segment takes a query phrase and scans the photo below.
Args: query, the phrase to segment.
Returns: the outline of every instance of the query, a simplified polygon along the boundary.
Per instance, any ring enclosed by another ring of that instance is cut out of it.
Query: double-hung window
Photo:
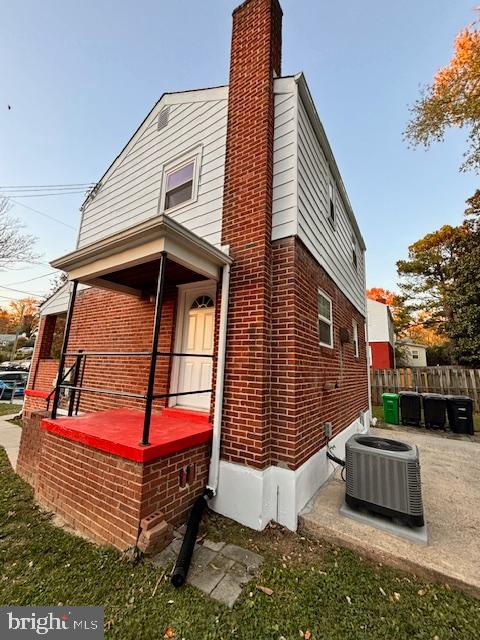
[[[318,291],[318,323],[319,341],[320,345],[332,348],[333,346],[333,326],[332,303],[331,299],[321,291]]]
[[[165,182],[165,195],[164,210],[166,211],[186,202],[192,200],[193,194],[193,185],[195,170],[195,160],[193,160],[178,168],[172,170],[166,173]]]
[[[202,152],[202,147],[200,146],[178,158],[178,157],[164,166],[160,210],[168,213],[173,210],[196,201],[198,197],[200,171]]]

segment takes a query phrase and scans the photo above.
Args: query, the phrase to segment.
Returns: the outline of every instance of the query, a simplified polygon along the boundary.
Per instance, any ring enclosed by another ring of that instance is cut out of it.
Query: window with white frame
[[[198,151],[168,164],[164,168],[164,172],[162,192],[161,210],[167,212],[186,204],[193,202],[197,199],[201,151]]]
[[[358,324],[355,319],[354,321],[353,319],[352,327],[353,343],[353,347],[354,355],[357,359],[359,356],[359,339],[358,328]]]
[[[193,191],[193,184],[195,161],[193,160],[185,165],[166,174],[165,183],[165,196],[164,209],[169,210],[192,199]]]
[[[331,299],[319,289],[317,301],[318,311],[318,322],[319,342],[321,346],[333,347],[333,328],[332,305]]]
[[[415,359],[419,359],[419,354],[418,350],[412,350],[412,358]]]
[[[333,182],[330,179],[329,184],[329,220],[333,227],[335,224],[335,191]]]

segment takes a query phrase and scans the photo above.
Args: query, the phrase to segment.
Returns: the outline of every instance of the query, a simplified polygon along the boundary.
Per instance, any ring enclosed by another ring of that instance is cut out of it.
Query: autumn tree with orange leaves
[[[397,338],[406,337],[409,327],[414,324],[414,320],[412,316],[412,309],[407,303],[405,297],[389,290],[384,289],[380,287],[374,287],[367,290],[366,294],[368,298],[389,306],[392,314],[394,329]]]
[[[415,147],[421,145],[427,148],[435,141],[443,141],[447,129],[454,127],[468,130],[469,149],[464,154],[465,159],[461,167],[462,171],[473,169],[478,173],[480,165],[480,21],[476,21],[457,34],[454,45],[454,55],[448,64],[437,72],[431,85],[424,88],[420,97],[411,108],[412,117],[405,131],[405,137]]]
[[[39,321],[39,317],[38,300],[30,297],[12,301],[10,304],[10,314],[12,325],[21,333],[25,333],[26,337],[30,338],[37,328]]]

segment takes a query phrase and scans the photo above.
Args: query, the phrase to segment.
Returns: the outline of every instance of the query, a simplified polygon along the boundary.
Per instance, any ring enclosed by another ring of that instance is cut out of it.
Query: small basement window
[[[332,307],[332,302],[330,298],[321,291],[318,291],[318,328],[320,345],[332,348],[333,346],[333,330]]]
[[[164,209],[168,210],[193,199],[193,184],[195,168],[195,160],[192,160],[183,166],[175,169],[166,174],[165,183],[165,198]]]

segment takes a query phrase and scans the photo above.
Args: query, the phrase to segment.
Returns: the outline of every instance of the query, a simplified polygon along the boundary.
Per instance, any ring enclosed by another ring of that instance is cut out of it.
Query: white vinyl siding
[[[68,310],[69,301],[70,297],[71,283],[67,282],[40,306],[40,316],[53,315],[64,313]],[[77,292],[90,288],[87,285],[79,284]]]
[[[300,96],[298,102],[298,235],[317,260],[347,297],[365,315],[364,253],[359,249],[357,256],[357,268],[352,262],[352,236],[353,230],[342,199],[330,170],[327,160]],[[332,181],[334,185],[335,211],[335,225],[330,222],[330,207],[329,186]]]
[[[195,202],[177,208],[171,213],[171,217],[214,245],[220,246],[226,140],[227,108],[226,90],[221,88],[185,94],[176,94],[164,96],[155,107],[103,178],[97,195],[86,204],[83,212],[78,247],[84,246],[158,214],[164,167],[199,144],[203,148],[198,187],[198,196]],[[167,126],[158,130],[159,113],[168,103],[169,113]]]
[[[297,231],[296,218],[297,205],[296,200],[296,92],[293,80],[286,81],[282,79],[275,81],[275,117],[273,171],[272,240],[295,235]]]

